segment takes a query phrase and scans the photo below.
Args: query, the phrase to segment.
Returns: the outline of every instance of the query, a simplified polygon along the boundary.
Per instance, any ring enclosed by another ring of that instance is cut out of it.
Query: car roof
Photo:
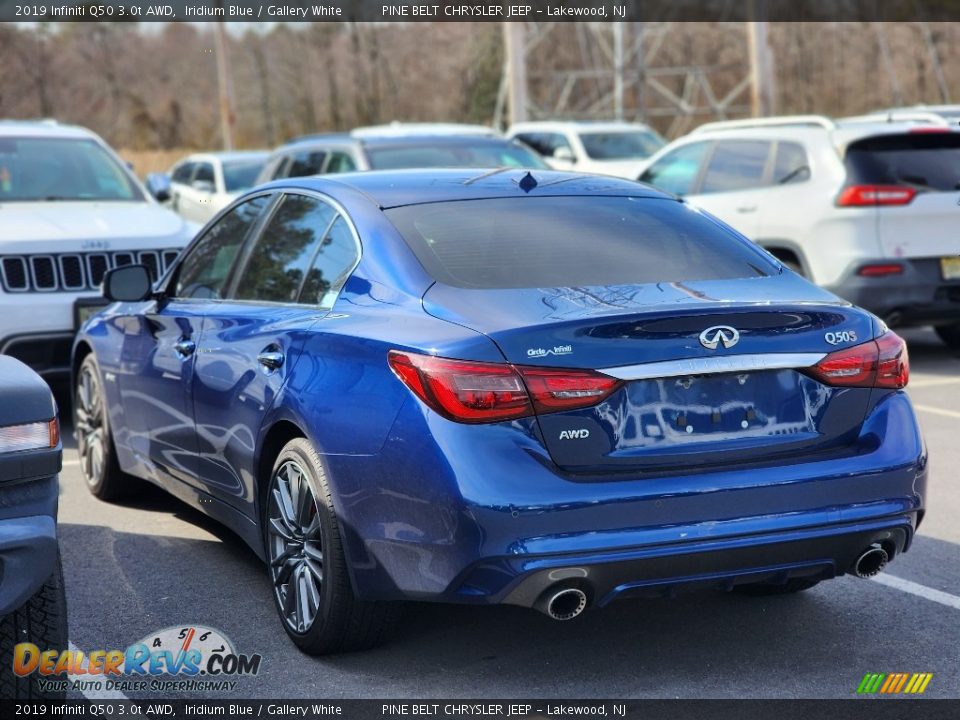
[[[954,131],[945,124],[932,124],[920,119],[916,120],[890,121],[875,116],[860,116],[833,120],[816,116],[789,117],[707,123],[682,138],[685,143],[697,140],[740,139],[814,141],[827,141],[842,154],[851,143],[869,137],[935,130],[949,132]]]
[[[443,135],[498,136],[498,134],[493,128],[479,124],[411,122],[411,123],[394,122],[388,124],[360,127],[356,128],[350,132],[350,136],[356,138],[426,135],[434,136]]]
[[[650,130],[649,126],[639,122],[613,121],[532,121],[513,124],[509,129],[508,133],[544,131],[562,131],[566,130],[579,131],[615,132],[642,130]]]
[[[177,162],[192,161],[214,160],[222,162],[228,162],[234,160],[264,159],[269,155],[269,151],[263,150],[242,150],[238,151],[219,151],[200,153],[194,153],[187,156]]]
[[[510,197],[608,196],[656,198],[676,200],[674,196],[632,181],[608,176],[543,170],[529,170],[514,168],[485,169],[439,169],[360,172],[286,179],[260,186],[257,190],[293,188],[312,190],[335,196],[346,189],[358,191],[382,209],[417,204]],[[537,182],[534,187],[525,189],[521,186],[528,175]]]
[[[61,124],[53,120],[0,120],[0,136],[11,137],[38,137],[99,139],[97,135],[88,129],[78,126]]]

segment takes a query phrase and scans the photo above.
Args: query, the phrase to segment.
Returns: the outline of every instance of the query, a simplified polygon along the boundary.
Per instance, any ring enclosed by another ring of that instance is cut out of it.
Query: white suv
[[[656,152],[666,144],[663,138],[648,126],[640,123],[608,122],[538,121],[514,124],[507,132],[508,137],[520,140],[541,154],[550,166],[558,170],[601,174],[636,179],[644,160]]]
[[[883,317],[889,325],[933,325],[947,344],[960,348],[960,133],[953,132],[944,120],[929,116],[907,121],[883,122],[871,117],[835,121],[819,116],[791,117],[709,123],[664,148],[647,162],[641,181],[682,196],[741,231],[793,269],[844,298]]]
[[[0,122],[0,353],[17,357],[49,380],[68,374],[73,335],[79,320],[102,304],[98,289],[106,270],[126,264],[145,263],[159,277],[193,235],[196,227],[159,205],[147,193],[129,169],[99,137],[84,129],[49,122],[5,122]]]

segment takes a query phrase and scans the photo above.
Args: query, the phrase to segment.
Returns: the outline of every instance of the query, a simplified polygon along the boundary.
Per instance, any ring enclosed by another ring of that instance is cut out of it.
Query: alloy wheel
[[[75,402],[75,428],[82,469],[88,483],[96,483],[101,479],[104,471],[106,433],[103,400],[99,381],[93,368],[83,366],[78,381]]]
[[[303,469],[296,461],[289,460],[280,465],[274,475],[269,497],[267,522],[269,566],[280,613],[289,627],[296,633],[303,634],[311,628],[321,608],[324,571],[321,518],[314,493]]]

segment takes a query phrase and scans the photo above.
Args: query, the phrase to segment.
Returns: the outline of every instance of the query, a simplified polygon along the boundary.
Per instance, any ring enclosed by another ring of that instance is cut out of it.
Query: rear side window
[[[699,193],[726,192],[760,187],[765,184],[765,171],[770,150],[771,143],[763,141],[720,141],[716,145],[708,163]]]
[[[301,177],[322,174],[323,168],[327,153],[324,151],[311,151],[309,152],[301,152],[294,155],[291,161],[285,170],[284,177]]]
[[[287,303],[296,301],[306,274],[336,214],[333,208],[318,199],[299,195],[287,195],[272,215],[258,239],[243,269],[234,294],[235,299]]]
[[[743,241],[708,218],[682,204],[664,199],[617,197],[573,196],[483,199],[399,207],[385,211],[430,274],[441,283],[468,288],[523,288],[597,286],[755,277],[773,274],[778,270]]]
[[[951,132],[927,132],[872,137],[850,144],[845,159],[849,184],[882,185],[907,185],[919,191],[952,192],[960,189],[960,134]]]
[[[299,299],[303,303],[316,304],[322,307],[331,307],[357,260],[357,247],[351,230],[345,219],[340,215],[332,225],[329,232],[317,249]]]
[[[666,154],[650,167],[641,175],[640,180],[665,191],[680,195],[690,194],[699,175],[702,161],[709,146],[708,142],[699,142],[682,146]]]
[[[774,185],[781,185],[807,181],[810,177],[810,169],[805,150],[800,144],[781,141],[777,145],[773,171],[771,180]]]

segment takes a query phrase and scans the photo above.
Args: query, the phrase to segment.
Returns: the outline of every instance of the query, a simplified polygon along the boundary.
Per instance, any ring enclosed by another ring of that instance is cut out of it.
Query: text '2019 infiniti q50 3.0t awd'
[[[689,587],[792,593],[847,572],[869,577],[908,547],[924,511],[927,455],[905,387],[908,375],[907,348],[877,318],[812,285],[718,221],[670,196],[625,180],[554,172],[434,170],[289,179],[251,190],[209,223],[155,287],[137,266],[113,270],[104,287],[113,304],[85,324],[75,344],[76,428],[85,477],[93,494],[108,500],[134,489],[138,478],[154,482],[233,529],[266,561],[283,627],[300,648],[314,654],[369,646],[390,626],[397,599],[528,606],[563,620],[621,597],[668,594]]]

